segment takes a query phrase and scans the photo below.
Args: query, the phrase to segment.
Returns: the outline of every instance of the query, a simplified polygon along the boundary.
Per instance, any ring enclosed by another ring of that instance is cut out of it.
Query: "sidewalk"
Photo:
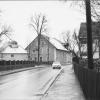
[[[62,74],[58,77],[56,81],[51,87],[47,93],[40,99],[42,100],[85,100],[84,96],[83,95],[82,91],[78,82],[74,74],[74,72],[72,68],[72,65],[68,65],[64,67],[64,72],[62,72]]]
[[[29,70],[33,69],[47,67],[44,65],[39,65],[41,66],[37,66],[25,68],[15,69],[14,70],[2,71],[0,72],[0,76],[11,74],[23,71]]]

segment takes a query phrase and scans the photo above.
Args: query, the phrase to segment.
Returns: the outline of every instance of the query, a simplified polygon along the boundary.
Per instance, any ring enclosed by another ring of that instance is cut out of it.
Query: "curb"
[[[42,99],[45,95],[45,93],[46,95],[48,91],[53,84],[61,73],[62,73],[63,69],[63,67],[57,74],[57,76],[56,74],[54,78],[53,76],[53,78],[48,84],[47,88],[44,90],[43,95],[41,98]]]
[[[42,67],[31,67],[29,68],[17,70],[14,71],[14,70],[11,72],[0,74],[0,76],[8,75],[11,74],[24,71],[33,69],[40,68],[44,68]]]

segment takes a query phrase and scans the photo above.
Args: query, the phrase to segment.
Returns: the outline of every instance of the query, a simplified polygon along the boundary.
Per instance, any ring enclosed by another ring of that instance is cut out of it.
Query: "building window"
[[[36,50],[33,50],[33,54],[35,51]]]
[[[14,57],[14,54],[11,54],[11,57]]]
[[[44,45],[44,41],[42,41],[41,45],[43,48]]]
[[[49,48],[47,46],[46,50],[48,54],[49,52]]]
[[[40,62],[42,62],[42,57],[40,57]]]
[[[40,51],[42,55],[43,53],[43,48],[40,48]]]
[[[41,41],[41,46],[44,47],[42,46],[46,45],[45,41]]]
[[[3,54],[1,54],[1,58],[3,58]]]
[[[37,59],[35,56],[35,61],[36,63]]]

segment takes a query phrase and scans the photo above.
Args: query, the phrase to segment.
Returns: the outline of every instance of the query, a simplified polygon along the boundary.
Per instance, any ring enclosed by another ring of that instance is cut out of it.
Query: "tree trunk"
[[[49,61],[49,38],[48,40],[48,63]]]
[[[38,64],[40,61],[40,42],[41,34],[38,34]]]

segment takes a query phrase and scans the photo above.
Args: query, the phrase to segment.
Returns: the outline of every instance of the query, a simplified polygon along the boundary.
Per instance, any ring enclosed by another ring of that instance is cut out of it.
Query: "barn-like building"
[[[71,63],[72,59],[72,56],[70,52],[64,47],[60,41],[54,38],[49,37],[44,35],[41,35],[40,40],[40,52],[39,56],[40,54],[39,58],[40,56],[39,61],[42,62],[46,62],[51,61],[49,62],[58,61],[62,64],[64,64]],[[28,51],[30,61],[31,60],[38,61],[38,35],[26,48],[27,52]]]

